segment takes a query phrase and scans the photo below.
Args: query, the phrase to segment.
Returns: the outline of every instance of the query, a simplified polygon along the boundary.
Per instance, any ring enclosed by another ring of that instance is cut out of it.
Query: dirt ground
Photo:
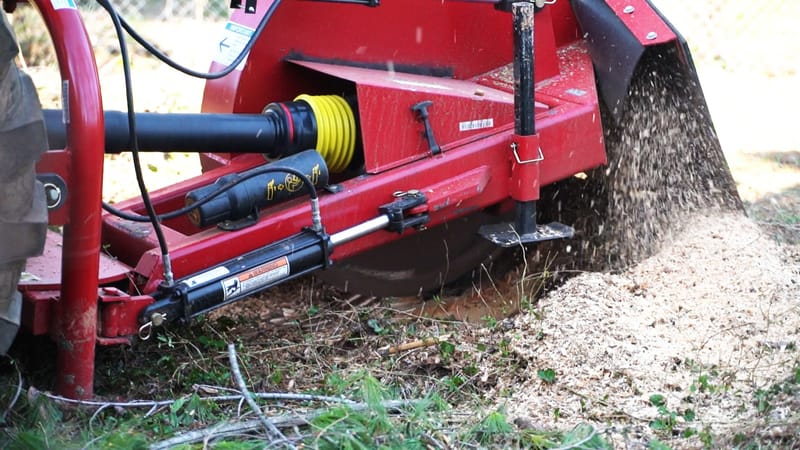
[[[507,320],[500,319],[501,331],[487,331],[480,320],[497,308],[475,292],[466,302],[447,302],[445,314],[478,322],[453,339],[461,353],[475,352],[475,342],[487,333],[495,333],[494,340],[507,343],[507,357],[516,362],[511,366],[495,366],[492,356],[480,361],[478,375],[486,394],[523,426],[565,429],[586,421],[609,433],[620,448],[642,448],[654,435],[676,447],[702,447],[700,434],[684,440],[680,434],[690,427],[719,436],[717,443],[731,443],[736,433],[785,435],[798,446],[798,397],[773,396],[770,409],[761,408],[761,395],[792,375],[800,363],[797,347],[800,341],[800,143],[793,132],[793,117],[784,105],[800,104],[800,74],[733,72],[711,64],[699,67],[702,82],[724,151],[749,216],[730,213],[709,217],[698,215],[686,217],[658,253],[634,266],[614,272],[580,273]],[[144,70],[135,84],[147,86],[151,95],[139,95],[137,109],[156,111],[199,108],[199,83],[175,97],[172,89],[183,82]],[[263,309],[265,298],[246,300],[235,314],[252,314],[266,328],[290,321],[309,307],[310,292],[282,289],[268,297],[279,308]],[[163,155],[147,155],[148,182],[153,188],[198,171],[196,160],[185,155],[172,155],[166,165]],[[124,155],[107,159],[105,198],[116,199],[131,186],[129,159]],[[122,109],[118,71],[110,61],[100,68],[107,94],[106,108]],[[335,346],[342,321],[325,325],[318,321],[315,330]],[[653,430],[652,421],[677,414],[666,436]],[[366,344],[368,349],[349,356],[353,363],[373,358],[378,344]],[[52,85],[52,75],[33,69],[38,86]],[[537,373],[547,368],[555,371],[556,383],[546,383]],[[504,280],[510,287],[493,301],[512,301],[513,280]],[[423,351],[408,355],[406,365],[433,356]],[[663,396],[665,408],[659,409],[650,398],[657,394]],[[334,367],[338,361],[317,361],[324,367]],[[380,300],[359,299],[360,307]],[[248,332],[261,336],[265,331],[253,328]],[[737,95],[744,85],[749,90],[746,96]],[[54,100],[43,90],[44,103]],[[305,290],[312,282],[295,284]]]

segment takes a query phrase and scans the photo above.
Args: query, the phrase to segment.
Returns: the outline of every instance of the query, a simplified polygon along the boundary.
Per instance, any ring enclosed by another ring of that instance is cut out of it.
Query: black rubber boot
[[[42,253],[48,221],[43,188],[35,179],[34,167],[39,156],[48,148],[45,128],[40,105],[34,85],[28,76],[18,70],[14,62],[18,48],[13,32],[3,12],[0,21],[0,354],[5,354],[12,343],[19,328],[22,302],[17,286],[27,258]]]

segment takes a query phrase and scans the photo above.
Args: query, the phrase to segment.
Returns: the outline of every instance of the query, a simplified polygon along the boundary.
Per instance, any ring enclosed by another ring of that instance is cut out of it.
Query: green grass
[[[414,398],[405,399],[402,387],[385,384],[367,370],[359,370],[342,378],[329,373],[323,391],[353,399],[365,408],[344,404],[316,409],[303,426],[283,428],[284,435],[297,447],[328,449],[408,449],[445,448],[445,444],[459,448],[477,447],[488,448],[555,448],[581,441],[580,448],[599,449],[611,448],[601,433],[588,425],[565,432],[517,428],[503,411],[487,409],[489,401],[474,399],[468,406],[472,414],[463,415],[464,405],[457,406],[447,402],[438,392],[448,388],[440,386],[429,393],[416,392]],[[84,408],[67,407],[43,395],[22,398],[14,405],[5,428],[0,436],[0,447],[10,449],[81,448],[116,449],[143,449],[158,441],[196,429],[236,420],[235,408],[203,399],[197,394],[182,397],[155,414],[147,416],[142,409]],[[262,432],[257,430],[213,441],[214,448],[237,449],[260,449],[269,447]],[[201,443],[191,443],[177,448],[203,448]],[[297,407],[295,411],[311,411],[306,407]]]
[[[779,242],[791,245],[800,245],[800,187],[794,187],[774,195],[765,196],[757,201],[745,204],[748,215],[764,227],[773,238]]]
[[[17,362],[6,361],[0,372],[0,406],[9,405],[0,434],[0,449],[139,449],[185,433],[253,419],[253,415],[244,403],[208,399],[212,396],[229,394],[234,382],[224,354],[225,342],[235,342],[243,376],[252,392],[301,392],[351,399],[355,404],[308,401],[300,402],[257,400],[265,415],[276,420],[289,414],[305,417],[305,423],[280,429],[296,447],[332,449],[495,448],[555,448],[585,439],[580,448],[610,448],[603,432],[588,424],[577,429],[555,430],[516,425],[494,398],[483,395],[491,380],[480,381],[481,366],[491,357],[508,370],[515,370],[518,363],[497,328],[487,328],[486,341],[466,352],[450,340],[424,349],[431,361],[422,358],[404,366],[413,353],[380,358],[365,352],[384,343],[460,332],[465,325],[424,319],[405,323],[387,320],[382,313],[356,311],[350,316],[362,322],[357,332],[342,338],[349,348],[325,344],[318,336],[310,337],[301,322],[290,332],[278,332],[262,341],[240,338],[243,331],[258,324],[205,320],[186,328],[161,331],[153,338],[132,348],[115,347],[99,349],[97,370],[100,383],[98,401],[116,399],[175,400],[160,406],[76,406],[59,401],[36,389],[18,389]],[[258,426],[234,435],[212,440],[214,449],[268,449],[264,431]],[[320,310],[313,320],[327,320],[332,312]],[[202,442],[189,444],[177,448],[203,448]],[[25,359],[22,372],[28,371],[32,362]],[[53,357],[43,350],[40,359]]]
[[[229,394],[234,383],[225,350],[228,342],[235,343],[244,379],[252,392],[291,392],[335,396],[356,404],[309,401],[256,400],[266,416],[278,421],[290,414],[306,418],[304,423],[279,428],[293,444],[307,448],[525,448],[542,449],[561,448],[612,449],[612,437],[629,432],[616,426],[607,428],[603,420],[572,426],[568,420],[571,404],[554,405],[550,411],[555,427],[546,428],[509,414],[502,405],[513,398],[514,385],[496,391],[499,374],[531,374],[543,390],[571,389],[568,370],[532,365],[536,361],[521,358],[505,328],[485,319],[480,326],[430,319],[392,320],[385,309],[370,307],[368,311],[333,302],[313,305],[315,312],[276,329],[266,328],[258,320],[226,318],[202,320],[189,327],[160,330],[153,338],[134,347],[99,348],[97,361],[98,399],[174,399],[173,403],[152,407],[75,406],[56,401],[36,390],[24,388],[15,402],[19,371],[39,389],[50,388],[33,363],[54,360],[44,347],[32,360],[20,358],[0,364],[0,412],[7,409],[0,435],[0,448],[23,449],[140,448],[196,430],[213,429],[229,422],[254,422],[254,416],[244,402],[212,400],[208,397]],[[702,407],[726,395],[729,390],[728,372],[684,359],[692,377],[679,400],[666,393],[645,397],[655,414],[643,421],[629,420],[622,427],[644,426],[656,437],[644,442],[652,449],[662,449],[675,443],[704,448],[780,448],[797,444],[797,436],[773,436],[775,411],[800,410],[800,363],[795,364],[791,377],[765,386],[743,401],[758,412],[757,420],[734,437],[713,435]],[[211,440],[215,449],[268,449],[265,432],[257,422],[248,430]],[[391,355],[380,354],[375,350],[395,344],[445,335],[452,337],[427,347]],[[585,402],[609,404],[612,400],[584,397]],[[200,442],[176,448],[203,448]]]

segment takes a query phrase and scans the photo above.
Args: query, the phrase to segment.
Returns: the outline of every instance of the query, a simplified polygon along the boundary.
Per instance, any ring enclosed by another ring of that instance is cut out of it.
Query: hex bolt
[[[623,12],[623,13],[628,14],[634,13],[635,9],[633,5],[628,5],[624,7]]]
[[[46,198],[47,208],[52,209],[60,205],[62,198],[62,193],[59,187],[51,183],[44,183],[44,190]]]
[[[150,318],[152,323],[152,326],[160,326],[164,323],[166,319],[166,315],[161,313],[153,313]]]
[[[658,36],[656,32],[652,32],[652,31],[646,35],[646,39],[649,40],[653,40],[657,38]]]

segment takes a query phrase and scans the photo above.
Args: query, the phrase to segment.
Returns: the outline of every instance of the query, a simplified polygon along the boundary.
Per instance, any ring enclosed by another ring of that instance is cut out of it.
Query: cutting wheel
[[[480,212],[422,231],[340,262],[328,269],[317,273],[318,278],[348,292],[365,295],[384,296],[421,296],[438,292],[445,286],[474,274],[481,264],[490,262],[501,254],[502,250],[479,236],[476,231],[482,224],[496,222],[499,217]]]

